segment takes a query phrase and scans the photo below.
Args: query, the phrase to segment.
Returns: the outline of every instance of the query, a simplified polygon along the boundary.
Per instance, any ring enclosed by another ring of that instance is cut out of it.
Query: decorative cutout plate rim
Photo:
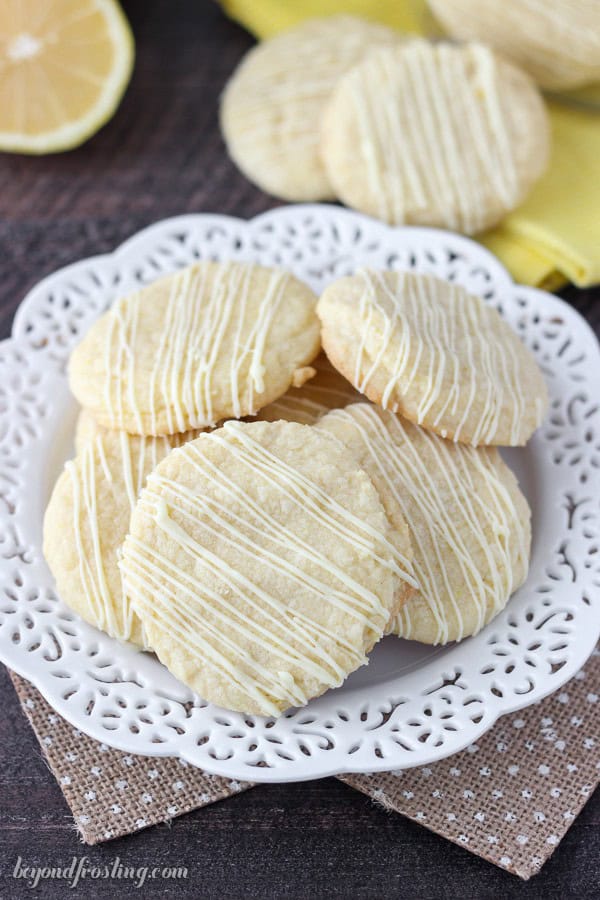
[[[394,228],[350,211],[326,204],[280,207],[248,221],[214,214],[189,214],[157,222],[133,236],[112,253],[78,261],[45,278],[25,297],[15,317],[12,337],[0,345],[0,659],[35,685],[52,707],[78,729],[119,750],[151,756],[179,756],[211,773],[248,781],[294,781],[345,773],[401,769],[435,762],[476,741],[500,716],[540,700],[572,677],[595,647],[600,631],[600,411],[593,395],[600,381],[600,351],[591,329],[568,304],[544,292],[515,285],[499,262],[484,248],[463,236],[427,228]],[[388,637],[375,649],[370,666],[355,673],[341,688],[275,720],[243,715],[207,705],[165,671],[155,658],[122,645],[79,620],[54,594],[52,580],[41,552],[41,521],[52,480],[65,456],[75,409],[66,384],[65,366],[69,351],[96,316],[119,294],[200,258],[248,259],[285,266],[316,289],[361,265],[430,271],[461,283],[499,309],[535,353],[547,376],[551,398],[550,416],[525,450],[512,452],[510,459],[524,475],[534,515],[534,544],[530,577],[501,614],[476,637],[448,648],[423,648]]]

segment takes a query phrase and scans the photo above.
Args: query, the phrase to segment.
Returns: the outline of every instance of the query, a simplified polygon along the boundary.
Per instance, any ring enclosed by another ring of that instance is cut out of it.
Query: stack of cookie
[[[270,194],[292,201],[339,199],[348,205],[390,223],[440,226],[470,234],[488,229],[519,204],[546,168],[549,152],[549,129],[542,97],[529,75],[482,43],[451,44],[404,38],[396,31],[359,18],[343,15],[310,20],[253,48],[244,58],[225,88],[221,108],[221,127],[230,156],[247,177]]]
[[[493,445],[523,445],[542,420],[547,402],[544,380],[530,354],[496,312],[460,287],[420,274],[363,271],[332,283],[319,298],[289,273],[252,264],[202,262],[119,300],[91,329],[70,357],[70,387],[83,408],[76,432],[76,455],[57,480],[44,520],[44,550],[61,598],[89,622],[117,638],[151,650],[179,678],[211,702],[249,713],[276,715],[342,683],[386,632],[428,643],[447,643],[476,633],[500,611],[527,574],[530,540],[529,510],[515,479]]]

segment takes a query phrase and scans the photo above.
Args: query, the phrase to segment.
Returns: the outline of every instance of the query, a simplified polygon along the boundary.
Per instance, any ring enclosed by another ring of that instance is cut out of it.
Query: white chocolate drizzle
[[[256,441],[243,424],[230,422],[207,438],[234,458],[239,476],[233,480],[202,451],[202,440],[186,445],[178,452],[197,475],[193,490],[156,472],[150,477],[135,514],[153,523],[152,533],[163,532],[188,563],[184,566],[174,564],[171,555],[156,550],[156,542],[128,536],[121,565],[127,591],[142,620],[164,630],[199,667],[208,666],[254,701],[263,712],[276,715],[288,706],[308,702],[298,678],[330,688],[339,685],[347,674],[337,661],[342,653],[350,670],[365,663],[364,635],[370,633],[375,641],[389,620],[389,611],[375,591],[353,578],[345,565],[337,564],[325,550],[303,538],[301,522],[310,520],[320,533],[336,539],[346,552],[375,561],[380,568],[414,583],[407,571],[410,566],[384,535],[340,505],[312,480]],[[269,512],[242,487],[249,477],[272,497],[277,497],[285,515]],[[354,636],[325,627],[321,620],[323,604],[340,612]],[[265,587],[271,578],[285,579],[286,589],[275,594]],[[281,659],[280,669],[266,668],[258,661],[265,656]],[[293,602],[296,594],[308,598],[305,611]],[[260,575],[252,578],[247,574],[258,564]],[[289,672],[290,666],[297,672],[296,681]],[[202,490],[210,482],[212,491]]]
[[[357,147],[369,192],[377,216],[385,221],[401,224],[408,222],[438,223],[455,230],[473,234],[487,226],[490,201],[501,210],[512,210],[519,200],[521,189],[509,127],[507,112],[502,103],[497,60],[488,48],[475,44],[459,47],[445,43],[433,45],[425,41],[413,40],[398,49],[384,48],[374,53],[345,77],[343,100],[349,103],[357,128]]]
[[[600,4],[595,0],[521,0],[499,4],[496,0],[485,0],[475,3],[467,0],[430,0],[432,10],[453,37],[487,41],[500,53],[518,64],[546,88],[566,87],[596,81],[600,75]]]
[[[353,367],[353,382],[360,392],[369,395],[372,382],[384,372],[386,381],[381,394],[380,405],[395,412],[404,411],[419,424],[426,424],[438,433],[475,446],[498,443],[513,445],[522,443],[526,408],[525,389],[534,391],[529,403],[533,410],[534,427],[540,423],[546,409],[544,379],[538,374],[536,385],[527,376],[536,367],[518,341],[506,328],[495,311],[460,286],[426,275],[415,275],[405,272],[377,272],[362,270],[356,274],[364,283],[359,305],[356,331],[359,336]]]
[[[386,507],[399,511],[408,524],[414,553],[413,566],[420,591],[401,608],[390,630],[406,638],[423,639],[423,633],[412,614],[422,601],[428,606],[433,624],[433,643],[445,643],[477,632],[501,609],[524,578],[528,567],[530,532],[528,520],[517,506],[501,477],[502,463],[495,449],[479,448],[450,444],[437,436],[393,415],[366,404],[354,404],[346,409],[329,412],[316,427],[336,436],[354,450],[384,499]]]
[[[101,530],[99,517],[104,510],[100,498],[103,489],[100,482],[111,485],[116,504],[126,498],[131,514],[143,487],[146,476],[172,448],[195,436],[195,433],[168,437],[134,438],[124,432],[108,434],[101,432],[85,444],[77,458],[66,463],[65,469],[69,476],[73,501],[73,539],[76,549],[81,590],[89,606],[93,623],[108,634],[121,640],[135,640],[134,631],[139,633],[140,623],[122,589],[120,573],[117,568],[120,545],[114,555],[106,547],[114,545],[114,533],[109,537]],[[103,528],[118,528],[117,521],[104,523]],[[118,576],[119,589],[113,589],[114,575]],[[111,452],[107,453],[106,441],[111,440]],[[113,570],[113,579],[109,577],[109,570]],[[126,539],[124,531],[120,539]]]
[[[282,305],[290,276],[283,271],[271,270],[255,315],[250,314],[249,297],[255,274],[254,265],[239,264],[210,268],[201,264],[184,270],[170,277],[169,293],[159,345],[148,378],[136,372],[139,354],[145,351],[137,332],[144,301],[143,292],[117,301],[109,315],[110,321],[106,336],[104,370],[107,374],[104,389],[104,403],[113,428],[126,429],[128,416],[132,415],[137,433],[144,434],[148,429],[143,420],[143,411],[149,413],[149,429],[152,434],[173,433],[215,425],[221,414],[214,404],[215,394],[223,392],[222,375],[215,384],[215,367],[225,359],[230,359],[225,381],[232,413],[235,417],[256,412],[257,396],[265,390],[265,348],[271,326]],[[162,416],[166,417],[166,429],[162,422]]]
[[[351,16],[340,15],[306,22],[261,44],[247,55],[227,86],[223,98],[221,121],[228,148],[242,169],[266,189],[288,195],[288,199],[326,199],[332,195],[319,153],[319,129],[322,112],[339,77],[362,58],[368,49],[383,44],[393,44],[401,39],[398,33],[382,25]]]

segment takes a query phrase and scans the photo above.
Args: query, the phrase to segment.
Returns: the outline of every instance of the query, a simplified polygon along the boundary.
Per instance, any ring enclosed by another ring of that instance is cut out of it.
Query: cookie
[[[363,270],[330,284],[319,300],[317,309],[322,323],[322,344],[331,362],[356,388],[374,402],[448,438],[470,444],[523,445],[542,422],[548,403],[545,381],[531,353],[495,310],[460,286],[428,275],[405,272]]]
[[[551,89],[572,88],[600,80],[600,3],[594,0],[505,0],[500,4],[495,0],[428,0],[430,8],[441,25],[451,36],[460,40],[481,40],[528,72],[540,86]]]
[[[82,408],[79,414],[76,421],[74,441],[75,447],[75,454],[78,455],[89,441],[94,439],[99,433],[103,433],[108,430],[99,426],[91,414]]]
[[[230,422],[171,453],[151,475],[134,512],[121,563],[126,592],[144,624],[151,646],[171,672],[205,699],[228,708],[263,715],[276,715],[340,684],[350,672],[367,662],[366,654],[381,637],[398,605],[397,581],[405,579],[407,562],[397,551],[396,537],[370,479],[340,442],[307,426],[285,422]]]
[[[547,166],[549,139],[547,117],[541,96],[529,76],[482,45],[433,44],[415,39],[399,47],[376,49],[338,81],[323,116],[321,152],[335,194],[346,204],[389,223],[440,226],[472,235],[496,224],[509,211],[518,206]]]
[[[366,399],[331,365],[325,353],[321,353],[310,365],[316,373],[299,388],[292,387],[280,398],[267,406],[259,412],[257,418],[264,421],[272,421],[285,420],[309,425],[313,424],[325,413],[331,409],[342,408],[351,403]]]
[[[54,577],[60,598],[85,620],[114,637],[143,646],[145,642],[140,621],[124,597],[118,565],[122,545],[128,530],[131,513],[148,474],[173,447],[198,436],[198,432],[170,437],[146,438],[134,437],[125,433],[97,428],[89,415],[83,414],[78,429],[76,457],[67,463],[54,488],[45,514],[43,530],[43,548],[45,557]]]
[[[203,262],[161,279],[120,300],[95,323],[71,355],[69,367],[70,386],[77,399],[101,425],[143,435],[171,434],[215,425],[220,419],[252,415],[312,373],[304,367],[319,353],[319,324],[315,312],[316,298],[308,287],[286,272],[247,263]]]
[[[362,58],[370,47],[400,42],[400,35],[387,27],[352,16],[340,15],[308,20],[288,31],[260,43],[245,56],[225,88],[220,111],[221,128],[230,156],[248,178],[268,193],[292,201],[335,199],[319,155],[319,136],[322,111],[338,78]]]
[[[474,448],[447,441],[391,413],[368,404],[357,404],[326,414],[315,428],[334,435],[348,447],[375,484],[391,523],[407,521],[414,554],[413,569],[420,589],[400,610],[388,630],[403,637],[430,644],[443,644],[475,634],[504,608],[511,594],[524,582],[528,569],[531,536],[529,508],[514,476],[495,448]]]

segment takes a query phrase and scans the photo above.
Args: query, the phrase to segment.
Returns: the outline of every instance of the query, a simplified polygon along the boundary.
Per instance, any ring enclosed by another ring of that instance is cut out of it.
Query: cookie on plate
[[[221,128],[231,157],[246,176],[268,193],[293,201],[333,199],[333,194],[319,155],[319,137],[322,111],[338,78],[362,58],[370,47],[401,42],[400,34],[382,25],[347,14],[306,20],[289,31],[260,43],[245,56],[226,86],[221,105]]]
[[[528,569],[531,534],[529,508],[516,479],[495,448],[476,448],[453,444],[385,410],[363,403],[327,413],[315,428],[333,435],[344,443],[374,481],[391,524],[407,522],[414,554],[413,566],[419,590],[400,610],[388,630],[401,636],[429,644],[443,644],[475,634],[504,608],[511,594],[524,582]]]
[[[512,60],[530,74],[539,85],[551,89],[572,88],[600,80],[600,3],[596,0],[506,0],[501,3],[494,0],[428,0],[429,6],[441,25],[451,36],[460,40],[479,40],[488,44],[505,57]]]
[[[498,312],[460,286],[428,275],[405,272],[364,270],[334,282],[322,293],[317,309],[322,325],[322,345],[333,365],[367,398],[445,437],[470,444],[523,445],[542,422],[548,403],[545,381],[533,357]]]
[[[414,40],[397,47],[376,49],[339,81],[324,112],[321,148],[327,172],[336,195],[348,205],[390,223],[440,226],[470,234],[489,228],[520,203],[547,166],[549,143],[547,116],[541,96],[529,76],[482,45],[471,44],[460,46]]]
[[[308,426],[283,421],[245,423],[232,421],[171,453],[151,475],[134,512],[121,563],[125,589],[144,625],[151,646],[171,672],[207,700],[228,708],[265,715],[276,715],[342,683],[349,673],[366,662],[366,655],[383,634],[401,601],[397,581],[407,579],[409,546],[400,555],[396,536],[370,478],[339,441]]]
[[[67,463],[54,488],[44,517],[43,536],[44,555],[55,579],[60,598],[86,621],[114,637],[143,646],[145,642],[140,622],[123,594],[118,562],[122,545],[128,530],[131,513],[148,474],[173,447],[198,436],[198,432],[170,437],[144,438],[97,427],[89,415],[83,414],[79,423],[76,438],[77,456]]]
[[[331,409],[342,408],[351,403],[366,399],[331,365],[325,353],[321,353],[311,364],[316,373],[299,388],[292,387],[280,398],[267,406],[259,412],[257,418],[263,421],[285,420],[309,425],[313,424],[325,413]]]
[[[298,384],[312,373],[306,367],[319,352],[319,324],[315,312],[316,298],[307,286],[286,272],[247,263],[202,262],[159,280],[120,300],[93,325],[71,356],[69,367],[70,386],[77,399],[101,425],[143,435],[171,434],[215,425],[221,419],[255,414],[258,410],[284,393],[292,383]]]
[[[93,416],[85,409],[81,409],[76,420],[74,442],[76,455],[80,454],[88,442],[96,438],[98,434],[103,433],[108,430],[98,425]]]

